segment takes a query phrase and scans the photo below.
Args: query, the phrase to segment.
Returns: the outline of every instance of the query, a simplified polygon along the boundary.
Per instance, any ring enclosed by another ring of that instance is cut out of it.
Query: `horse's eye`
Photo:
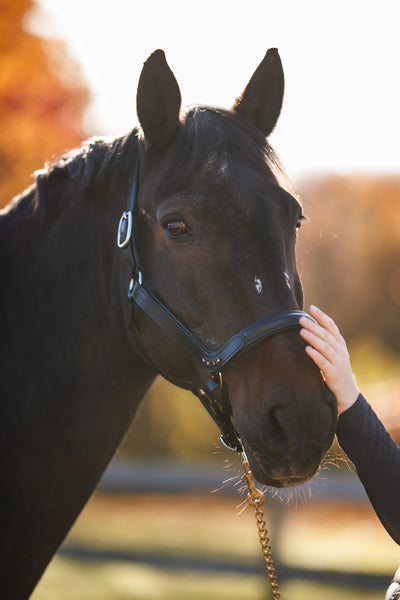
[[[177,238],[184,235],[189,233],[189,229],[185,222],[181,220],[172,220],[174,221],[169,221],[166,226],[167,232],[169,236],[173,238]]]
[[[302,214],[298,219],[296,223],[296,233],[298,233],[302,224],[302,223],[305,219],[305,218]]]

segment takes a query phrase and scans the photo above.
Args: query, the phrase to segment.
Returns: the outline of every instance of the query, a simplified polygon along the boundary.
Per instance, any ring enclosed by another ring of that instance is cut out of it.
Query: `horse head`
[[[278,313],[301,310],[303,305],[302,287],[296,267],[295,244],[303,216],[300,203],[279,184],[275,171],[277,160],[267,140],[279,117],[283,98],[284,78],[278,51],[270,49],[231,110],[196,106],[181,116],[181,97],[179,87],[162,51],[156,51],[144,64],[137,91],[137,111],[143,134],[137,200],[134,217],[134,244],[145,288],[177,318],[210,353],[221,347],[237,333]],[[278,487],[292,486],[307,480],[313,476],[333,439],[336,419],[336,405],[318,370],[306,354],[298,330],[289,328],[254,344],[224,366],[223,381],[228,390],[232,423],[245,449],[255,476],[260,482]],[[203,389],[210,376],[205,368],[146,312],[134,306],[134,342],[145,359],[174,384],[194,391]]]

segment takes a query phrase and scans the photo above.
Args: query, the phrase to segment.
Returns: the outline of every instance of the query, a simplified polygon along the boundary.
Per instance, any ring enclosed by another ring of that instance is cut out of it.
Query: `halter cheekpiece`
[[[307,313],[299,310],[293,310],[280,312],[252,324],[231,337],[223,346],[216,350],[208,350],[177,317],[151,292],[144,287],[137,250],[133,233],[134,215],[139,183],[139,154],[135,165],[126,208],[120,219],[117,236],[117,246],[122,249],[129,248],[132,260],[132,271],[128,289],[128,299],[139,307],[176,342],[195,358],[202,368],[210,374],[210,378],[202,388],[192,390],[205,407],[220,429],[222,442],[231,449],[241,454],[243,449],[240,439],[232,422],[232,413],[227,386],[223,379],[223,371],[224,367],[257,343],[280,332],[300,328],[299,320],[303,316],[311,318]]]

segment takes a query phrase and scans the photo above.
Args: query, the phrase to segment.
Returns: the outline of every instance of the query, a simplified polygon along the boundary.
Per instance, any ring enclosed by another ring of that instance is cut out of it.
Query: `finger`
[[[326,329],[336,338],[341,337],[341,335],[337,326],[333,319],[330,317],[320,309],[314,305],[311,305],[309,309],[311,314],[320,326]]]
[[[302,334],[305,339],[308,339],[305,332],[309,332],[310,334],[315,336],[325,341],[331,345],[335,347],[342,341],[339,338],[335,336],[328,330],[317,323],[307,318],[304,317],[300,319],[300,324],[304,330],[303,334]]]
[[[326,374],[329,370],[332,365],[329,360],[314,347],[309,345],[305,347],[306,352],[318,367],[324,374],[326,377]]]
[[[311,346],[331,362],[333,362],[335,357],[337,354],[336,344],[335,344],[334,340],[327,341],[307,330],[302,330],[299,331],[301,335],[308,343]]]
[[[332,333],[338,329],[334,320],[330,317],[322,310],[313,304],[311,304],[310,309],[310,313],[319,324],[320,325]]]
[[[323,337],[324,331],[325,331],[315,320],[308,317],[301,317],[299,321],[300,325],[305,329],[318,335],[319,333],[320,337]]]

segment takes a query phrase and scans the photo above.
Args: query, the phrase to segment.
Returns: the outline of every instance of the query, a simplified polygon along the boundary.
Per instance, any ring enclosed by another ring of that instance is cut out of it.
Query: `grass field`
[[[260,550],[253,515],[249,508],[240,514],[234,499],[212,495],[158,496],[110,496],[97,494],[90,501],[69,536],[68,544],[139,552],[152,552],[169,557],[196,556],[213,560],[230,558],[252,564],[260,561]],[[263,600],[269,597],[265,576],[207,572],[180,569],[178,565],[166,568],[122,561],[109,562],[86,560],[79,562],[61,554],[54,559],[33,595],[32,600],[174,600],[182,598],[197,600]],[[367,504],[330,502],[314,502],[297,506],[283,506],[279,512],[279,536],[275,528],[273,550],[285,564],[325,569],[387,574],[388,582],[400,562],[400,549],[387,535]],[[384,589],[370,592],[292,580],[282,584],[282,600],[308,600],[322,597],[326,600],[355,600],[361,598],[371,600],[383,600]],[[269,523],[277,516],[265,511]]]

